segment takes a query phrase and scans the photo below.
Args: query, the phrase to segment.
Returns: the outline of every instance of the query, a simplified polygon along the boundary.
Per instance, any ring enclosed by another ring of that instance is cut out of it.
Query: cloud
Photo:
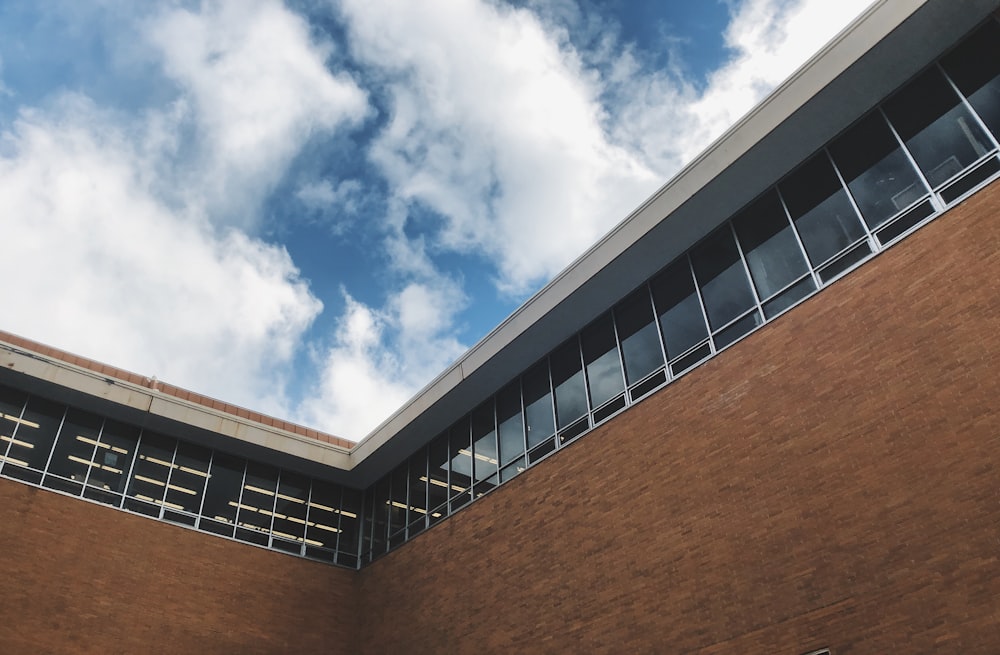
[[[159,164],[141,145],[162,140],[156,133],[143,140],[116,127],[122,117],[103,113],[82,96],[67,96],[50,112],[24,111],[11,130],[3,133],[4,153],[0,160],[0,203],[5,209],[5,247],[0,266],[4,279],[23,281],[6,289],[4,328],[100,360],[268,411],[286,411],[280,379],[303,333],[321,307],[305,285],[284,249],[257,241],[234,229],[215,229],[196,208],[178,211],[159,201],[149,187]]]
[[[253,228],[256,210],[282,177],[289,163],[311,137],[343,125],[357,125],[369,112],[366,95],[352,78],[343,73],[333,75],[324,65],[334,46],[328,41],[314,42],[308,23],[276,0],[209,0],[199,12],[176,8],[150,18],[145,35],[161,55],[165,73],[179,85],[193,106],[197,146],[192,176],[194,189],[219,221],[223,217],[233,224]]]
[[[346,309],[338,322],[332,346],[320,355],[321,379],[313,394],[299,405],[296,417],[305,424],[336,426],[337,433],[351,439],[361,439],[403,405],[413,394],[440,373],[467,348],[452,336],[456,314],[465,305],[464,295],[459,286],[444,280],[433,282],[411,282],[391,296],[383,309],[375,309],[356,300],[345,292]]]

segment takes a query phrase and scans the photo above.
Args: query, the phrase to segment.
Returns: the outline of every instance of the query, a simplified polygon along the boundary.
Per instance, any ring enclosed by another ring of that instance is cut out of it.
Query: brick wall
[[[14,655],[42,653],[176,653],[186,655],[206,653],[351,653],[350,637],[355,621],[353,594],[355,572],[284,555],[120,512],[7,480],[0,480],[0,616],[0,653]]]
[[[365,620],[359,653],[755,653],[796,655],[828,645],[836,655],[907,653],[1000,654],[1000,278],[1000,188],[999,182],[781,318],[527,473],[359,573],[359,611]]]

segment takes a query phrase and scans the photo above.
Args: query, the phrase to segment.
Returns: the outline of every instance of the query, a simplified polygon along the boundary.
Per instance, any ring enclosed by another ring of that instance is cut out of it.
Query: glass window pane
[[[246,461],[242,459],[217,452],[213,456],[205,497],[200,527],[215,532],[232,535],[232,527],[235,523]],[[140,460],[142,457],[142,447],[145,443],[145,434],[140,447]],[[207,524],[206,519],[216,522],[220,525]]]
[[[693,277],[686,256],[671,265],[651,281],[651,288],[662,331],[668,358],[672,360],[707,338],[708,332],[699,300],[695,289]]]
[[[519,382],[514,382],[506,387],[497,394],[497,406],[500,456],[499,458],[501,466],[508,464],[525,452],[525,436],[521,408],[521,392]]]
[[[498,452],[493,401],[489,400],[474,410],[472,417],[473,456],[474,474],[476,482],[474,492],[477,497],[498,485]]]
[[[471,499],[472,474],[473,476],[471,441],[471,429],[469,417],[465,417],[457,423],[450,429],[449,448],[450,471],[451,475],[450,481],[452,504],[453,509],[460,507]]]
[[[920,75],[885,103],[884,108],[887,115],[930,184],[935,187],[943,183],[987,153],[992,147],[983,131],[937,68],[931,68]]]
[[[145,503],[150,503],[158,507],[162,505],[175,448],[176,441],[168,437],[151,432],[143,432],[138,450],[138,458],[134,464],[132,475],[127,491],[127,495]],[[126,508],[149,513],[150,508],[127,501]]]
[[[41,471],[45,466],[51,452],[52,446],[66,410],[66,406],[35,397],[29,397],[23,415],[19,421],[9,448],[3,472],[5,475],[29,482],[38,483],[41,479]]]
[[[772,189],[742,211],[732,220],[760,299],[765,301],[808,272],[806,261],[776,191]]]
[[[194,514],[199,512],[205,486],[208,479],[208,473],[211,451],[205,448],[185,443],[179,443],[176,452],[166,495],[166,506],[172,509]]]
[[[103,419],[99,416],[73,408],[68,408],[62,425],[47,472],[49,476],[55,475],[72,480],[80,484],[70,487],[58,481],[46,479],[45,484],[72,493],[79,493],[90,467]]]
[[[448,475],[450,459],[448,445],[448,435],[446,431],[439,436],[429,445],[429,470],[428,501],[430,509],[435,510],[445,505],[448,499],[449,479]]]
[[[359,516],[361,511],[362,497],[362,492],[355,489],[343,488],[343,496],[340,512],[339,537],[337,545],[338,551],[355,556],[358,552]],[[356,559],[346,562],[340,561],[351,566],[356,566]]]
[[[626,376],[629,386],[644,378],[654,371],[664,366],[663,356],[659,342],[649,291],[644,287],[620,303],[615,309],[615,319],[622,350]]]
[[[272,532],[274,538],[288,540],[300,546],[303,542],[307,516],[308,497],[310,486],[310,480],[304,476],[286,471],[281,471],[279,481],[273,519]]]
[[[829,150],[834,162],[843,176],[866,222],[873,228],[882,224],[902,210],[926,195],[927,191],[879,112],[875,111],[861,120],[831,144]]]
[[[373,554],[377,555],[386,551],[388,544],[388,528],[391,482],[391,476],[387,475],[378,481],[375,486],[374,503]]]
[[[372,536],[374,524],[374,486],[369,486],[364,493],[364,504],[361,539],[361,556],[363,561],[370,561],[373,545],[372,540]],[[312,493],[314,498],[316,498],[316,492],[319,481],[314,481]],[[312,501],[310,504],[310,516],[312,513]]]
[[[826,153],[819,153],[779,185],[787,207],[813,265],[817,266],[827,261],[864,237],[864,229]]]
[[[527,447],[530,449],[540,444],[553,435],[555,431],[548,365],[545,360],[529,370],[522,378],[527,432]]]
[[[415,455],[410,458],[409,467],[409,509],[407,518],[411,533],[424,527],[428,506],[428,487],[426,471],[428,455],[427,448],[421,448]]]
[[[624,390],[624,382],[611,314],[608,314],[586,328],[580,336],[587,376],[587,384],[592,407],[599,407],[612,398],[621,394]]]
[[[14,437],[15,432],[21,420],[21,416],[27,400],[27,395],[5,387],[0,387],[0,464],[5,460],[7,451]]]
[[[754,306],[755,302],[737,247],[729,226],[725,225],[692,250],[691,260],[712,329],[717,330]]]
[[[404,461],[401,465],[394,469],[390,477],[389,522],[389,534],[393,535],[404,530],[406,526],[408,517],[408,463]]]
[[[307,555],[318,556],[317,552],[310,550],[316,548],[336,550],[339,528],[341,493],[341,486],[324,481],[313,480],[308,510],[308,518],[306,534]],[[352,519],[357,522],[357,515]],[[384,533],[381,538],[384,544]]]
[[[131,466],[139,436],[139,431],[137,427],[106,419],[101,433],[92,469],[87,484],[91,486],[116,493],[122,493],[125,487],[126,477]]]
[[[1000,137],[1000,25],[995,21],[991,20],[942,60],[942,65],[983,121],[996,137]]]
[[[560,429],[566,426],[587,413],[587,400],[581,361],[580,349],[577,339],[573,338],[555,351],[550,356],[555,397],[557,424]]]

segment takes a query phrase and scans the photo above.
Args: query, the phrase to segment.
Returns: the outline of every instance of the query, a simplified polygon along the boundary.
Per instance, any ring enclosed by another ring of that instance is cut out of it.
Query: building
[[[358,446],[7,334],[0,337],[0,507],[4,652],[458,652],[871,653],[998,653],[1000,645],[1000,497],[998,493],[1000,330],[1000,22],[997,0],[882,0],[609,234]]]

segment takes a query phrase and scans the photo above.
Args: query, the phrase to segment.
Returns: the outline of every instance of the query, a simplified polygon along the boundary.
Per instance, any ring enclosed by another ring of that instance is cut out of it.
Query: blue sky
[[[0,4],[0,218],[5,246],[0,271],[6,285],[2,329],[352,439],[360,439],[619,221],[865,8],[868,0],[703,0],[696,2],[637,0],[431,0],[400,3],[387,0],[245,0],[133,2],[129,0],[6,0]]]

